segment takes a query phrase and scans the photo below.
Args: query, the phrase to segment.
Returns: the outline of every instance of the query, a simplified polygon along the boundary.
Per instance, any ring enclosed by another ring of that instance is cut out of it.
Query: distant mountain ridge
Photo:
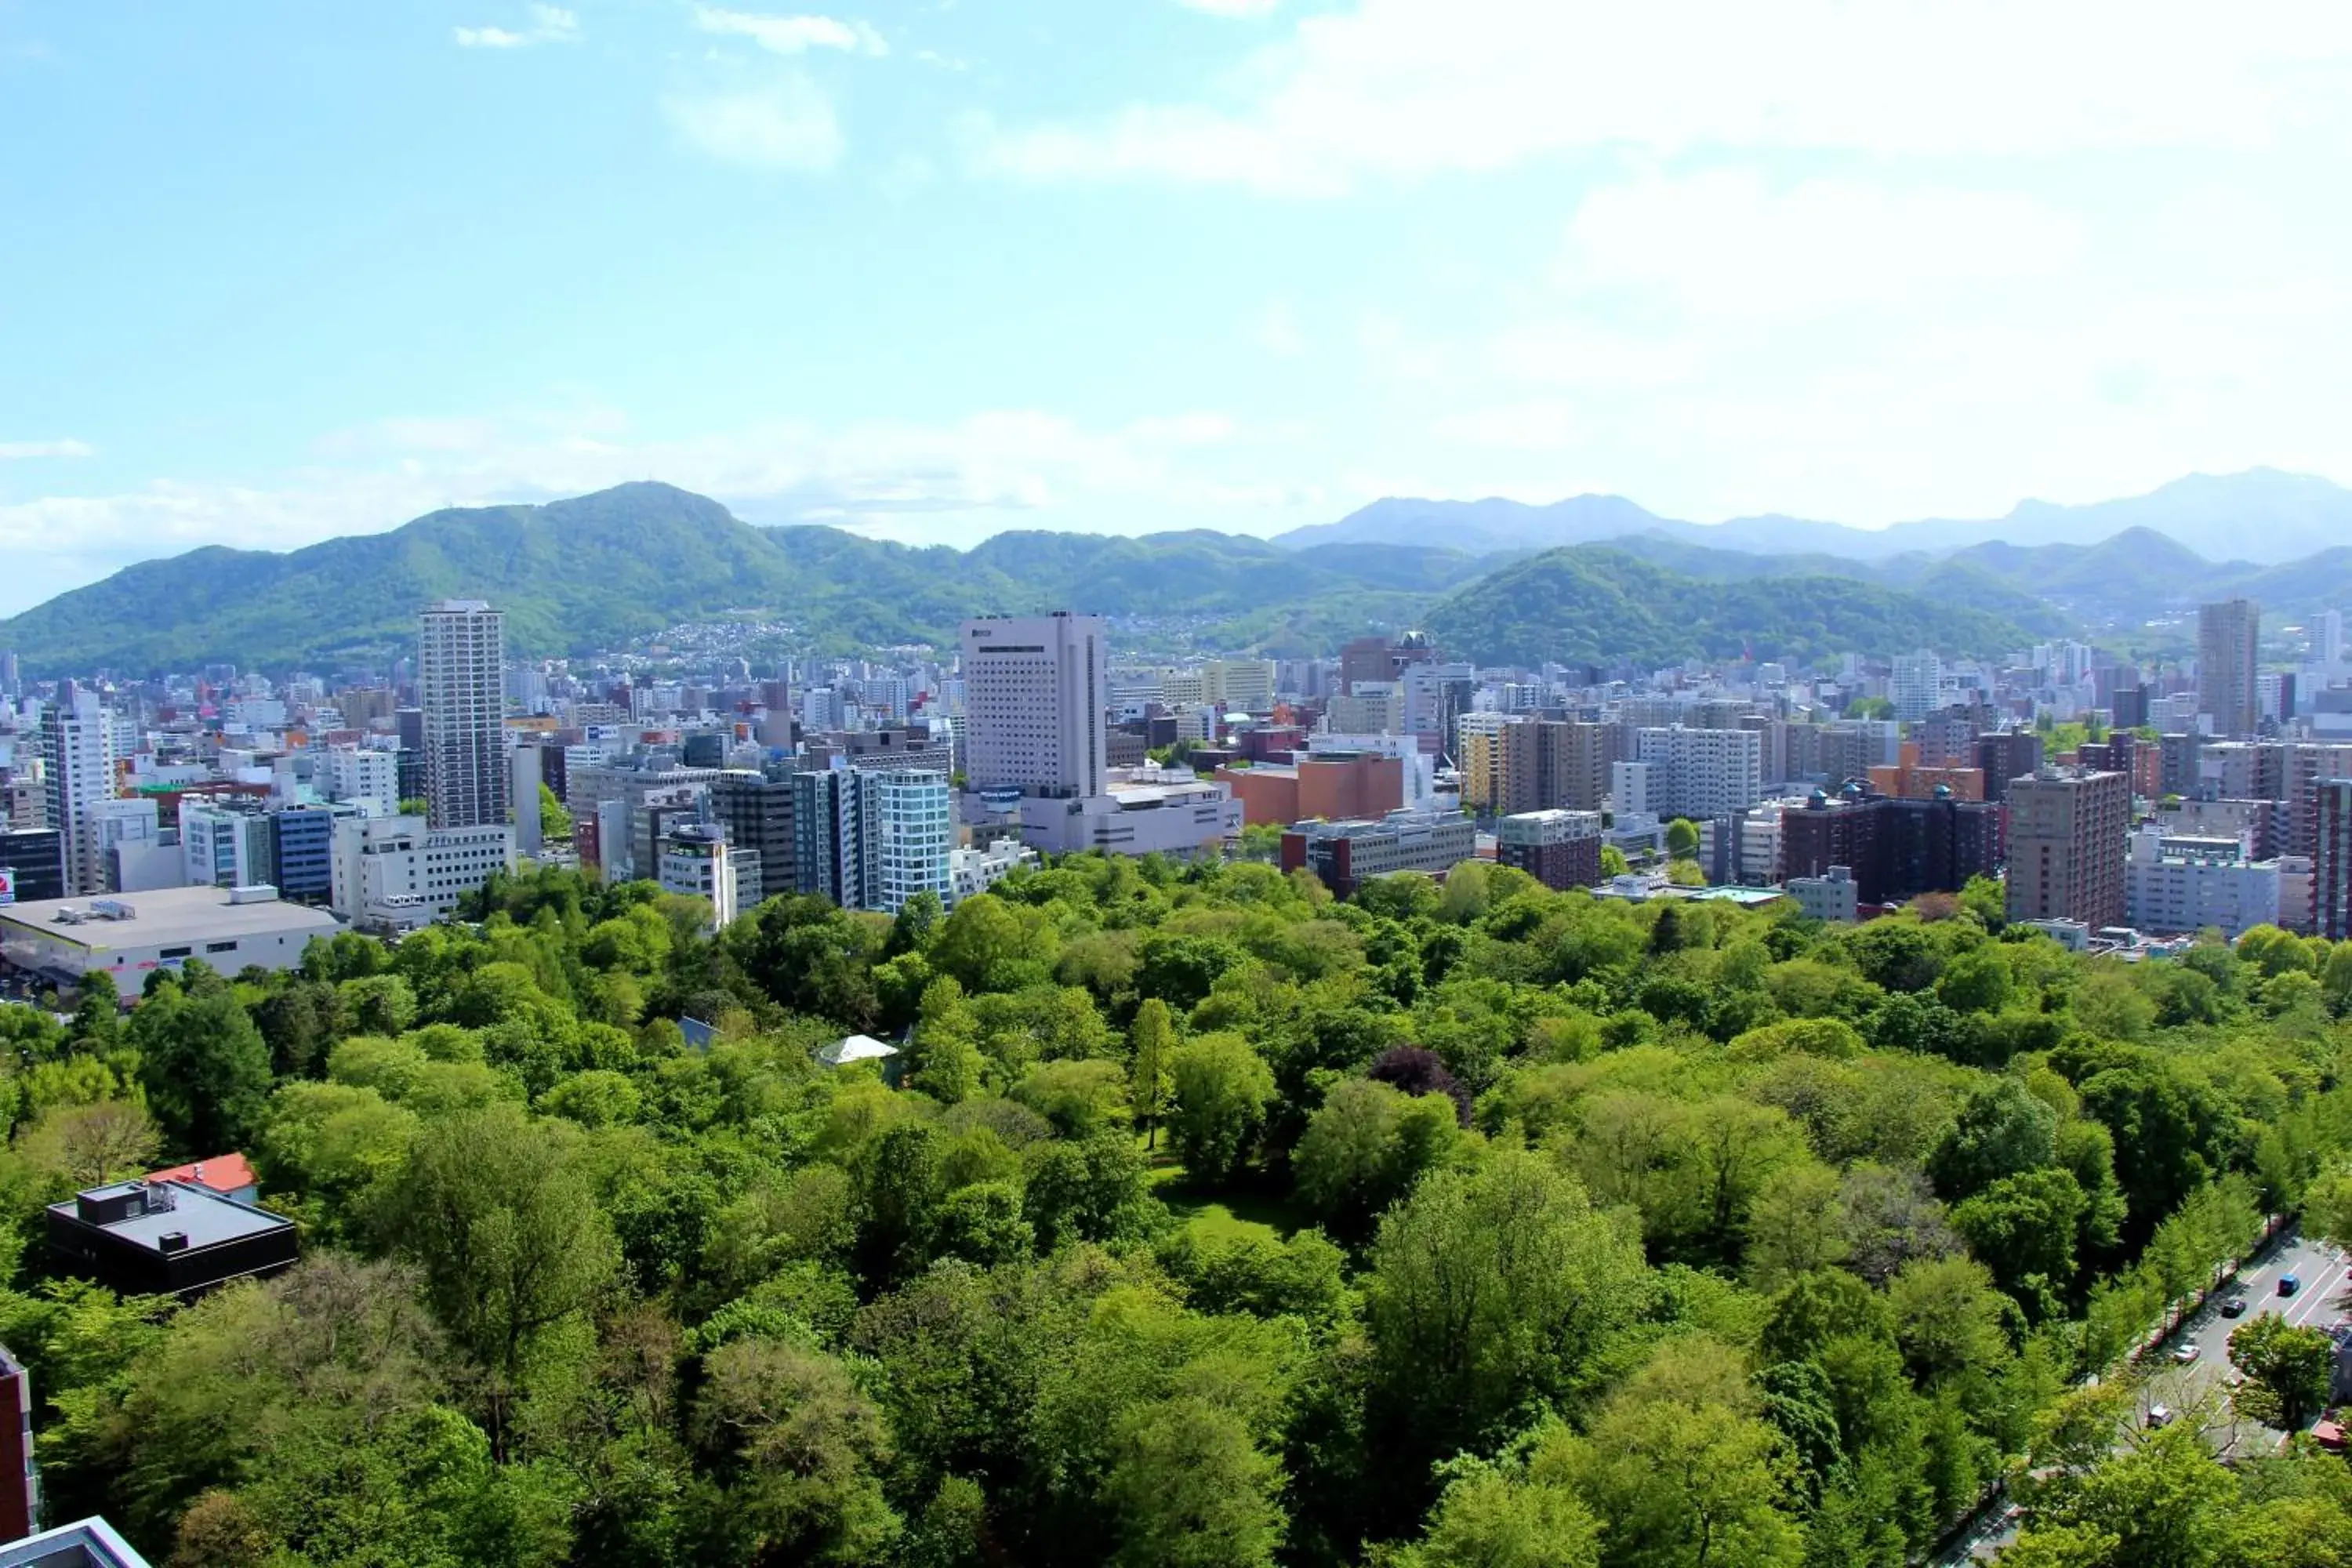
[[[1003,532],[968,551],[911,548],[821,526],[751,527],[708,497],[646,481],[549,504],[438,510],[383,533],[337,539],[283,554],[209,548],[133,566],[0,623],[0,641],[37,677],[110,669],[134,676],[220,661],[272,669],[377,666],[412,647],[417,608],[438,596],[485,596],[507,611],[509,652],[544,658],[614,648],[687,620],[757,618],[791,625],[796,647],[838,650],[914,642],[946,643],[964,616],[1072,606],[1126,618],[1139,643],[1172,626],[1170,642],[1296,654],[1327,651],[1351,635],[1412,625],[1439,603],[1475,605],[1481,585],[1524,563],[1410,542],[1286,547],[1265,540],[1196,531],[1137,538],[1037,531]],[[1826,569],[1807,576],[1808,619],[1773,616],[1752,583],[1616,555],[1576,563],[1586,577],[1632,583],[1627,594],[1677,606],[1663,624],[1650,604],[1627,601],[1583,626],[1598,657],[1651,661],[1685,657],[1687,626],[1721,626],[1743,616],[1759,647],[1790,653],[1832,633],[1986,653],[2040,629],[2038,602],[1987,584],[1970,604],[1949,604]],[[1472,627],[1465,610],[1454,618],[1460,648],[1502,658],[1513,641]]]
[[[1826,531],[1835,543],[1875,537],[1826,524],[1774,522],[1771,551],[1733,549],[1740,530],[1666,523],[1622,498],[1586,498],[1549,510],[1500,501],[1460,503],[1461,528],[1420,523],[1410,540],[1343,541],[1301,530],[1280,542],[1195,530],[1135,538],[1030,531],[1000,533],[968,551],[910,547],[817,525],[754,528],[711,499],[647,481],[551,503],[439,510],[383,533],[336,539],[283,554],[209,547],[133,566],[0,623],[0,641],[36,676],[112,669],[134,676],[222,660],[267,668],[370,667],[410,649],[417,606],[436,596],[488,596],[507,610],[510,650],[527,658],[613,649],[685,620],[758,618],[791,625],[794,646],[823,650],[947,640],[966,615],[1076,606],[1128,619],[1129,647],[1255,648],[1279,656],[1327,651],[1349,636],[1429,622],[1465,654],[1666,662],[1733,649],[1793,658],[1822,647],[1883,651],[1923,644],[1958,653],[1990,653],[2090,627],[2133,629],[2224,594],[2248,593],[2282,616],[2352,605],[2352,544],[2336,543],[2294,562],[2212,560],[2165,532],[2137,524],[2091,542],[1979,542],[1862,556],[1794,547]],[[1540,551],[1507,542],[1538,510],[1587,528],[1644,524],[1594,543]],[[1379,532],[1402,529],[1426,503],[1392,500],[1367,510]],[[2167,505],[2210,510],[2232,485],[2216,481]],[[2295,479],[2286,487],[2322,516],[2319,493]]]
[[[259,668],[378,662],[413,647],[417,608],[437,596],[486,596],[506,611],[509,651],[543,658],[615,647],[683,621],[753,616],[793,624],[813,646],[844,648],[949,639],[962,616],[1082,605],[1111,615],[1222,618],[1240,636],[1318,642],[1340,626],[1404,623],[1433,595],[1488,568],[1475,556],[1423,546],[1289,551],[1264,540],[1200,531],[1137,538],[1034,531],[1000,534],[970,551],[913,548],[822,526],[752,527],[715,500],[664,484],[644,481],[544,505],[445,510],[377,534],[334,539],[284,554],[210,547],[133,566],[0,622],[0,640],[35,674],[80,673],[105,667],[137,673],[227,660]]]
[[[2276,564],[2352,541],[2352,491],[2324,478],[2259,468],[2228,476],[2189,475],[2141,496],[2075,506],[2026,500],[1998,520],[1925,519],[1874,530],[1783,516],[1753,516],[1706,525],[1662,517],[1621,496],[1586,495],[1538,506],[1496,498],[1463,501],[1387,497],[1333,522],[1310,525],[1278,536],[1276,542],[1293,548],[1335,543],[1420,542],[1479,553],[1506,549],[1546,549],[1652,533],[1679,542],[1759,553],[1820,553],[1857,561],[1875,561],[1915,552],[1948,553],[1998,542],[2028,548],[2056,544],[2091,545],[2134,529],[2150,529],[2200,556]]]

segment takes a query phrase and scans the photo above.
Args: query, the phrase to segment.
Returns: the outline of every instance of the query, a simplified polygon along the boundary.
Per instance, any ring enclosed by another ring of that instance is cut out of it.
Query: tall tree
[[[379,1219],[383,1237],[422,1268],[436,1311],[452,1337],[494,1376],[499,1400],[519,1384],[526,1358],[543,1332],[583,1315],[614,1275],[617,1252],[608,1223],[586,1174],[578,1135],[568,1124],[540,1120],[509,1102],[428,1124],[411,1151],[404,1170],[387,1193]]]
[[[2276,1406],[2276,1424],[2288,1430],[2300,1429],[2328,1400],[2337,1356],[2335,1342],[2322,1329],[2291,1325],[2283,1318],[2264,1313],[2242,1324],[2229,1336],[2230,1359],[2266,1393]]]
[[[238,1150],[259,1125],[273,1079],[269,1047],[236,995],[225,988],[190,995],[176,986],[166,986],[135,1011],[127,1034],[140,1053],[140,1077],[151,1108],[173,1148],[197,1157]]]
[[[1133,1113],[1147,1125],[1147,1149],[1156,1149],[1159,1124],[1167,1110],[1173,1092],[1172,1061],[1175,1041],[1172,1016],[1167,1004],[1155,995],[1139,1002],[1130,1030],[1129,1094]]]
[[[1252,1152],[1268,1103],[1275,1099],[1276,1086],[1271,1069],[1246,1039],[1234,1033],[1198,1037],[1176,1047],[1171,1054],[1173,1110],[1170,1120],[1171,1140],[1192,1178],[1213,1184],[1231,1179]]]

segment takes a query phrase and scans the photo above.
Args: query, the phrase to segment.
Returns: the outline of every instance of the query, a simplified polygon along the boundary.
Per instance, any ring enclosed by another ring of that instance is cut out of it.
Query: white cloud
[[[775,16],[698,5],[693,11],[697,26],[709,33],[749,37],[766,49],[783,55],[799,55],[814,49],[830,49],[877,57],[888,54],[887,43],[875,28],[861,20],[843,20],[818,15]]]
[[[2291,136],[2342,138],[2352,120],[2352,10],[2335,0],[2251,0],[2219,25],[2209,7],[2135,0],[1989,0],[1960,7],[1933,0],[1786,0],[1771,6],[1734,0],[1625,6],[1612,0],[1360,0],[1350,10],[1305,16],[1194,102],[1136,103],[1099,121],[1012,127],[980,121],[973,149],[979,167],[1027,179],[1151,177],[1308,195],[1338,194],[1362,180],[1497,169],[1535,157],[1614,147],[1675,153],[1699,148],[1944,155],[2156,148],[2266,149]]]
[[[2352,289],[2335,260],[2352,241],[2352,219],[2301,203],[2290,188],[2188,187],[2161,204],[2110,200],[2095,165],[2033,194],[1854,179],[1774,181],[1746,174],[1638,178],[1589,193],[1570,220],[1555,265],[1472,328],[1431,333],[1376,321],[1361,337],[1361,364],[1391,398],[1417,408],[1446,494],[1617,491],[1672,515],[1706,518],[1770,510],[1867,523],[1924,514],[1997,516],[2022,495],[2076,501],[2138,492],[2183,473],[2268,466],[2352,476],[2352,437],[2334,416],[2336,369],[2352,351]]]
[[[1882,186],[1855,180],[1811,179],[1780,190],[1753,172],[1720,171],[1680,180],[1654,178],[1597,191],[1581,203],[1570,226],[1564,273],[1577,289],[1660,290],[1688,310],[1748,321],[1771,314],[1851,310],[1867,304],[1924,305],[1931,295],[1982,282],[2021,282],[2063,274],[2080,258],[2086,241],[2078,219],[2014,193]]]
[[[89,443],[74,438],[62,439],[0,441],[0,460],[47,458],[72,458],[96,456],[97,449]]]
[[[1177,0],[1178,4],[1187,8],[1218,16],[1237,19],[1269,16],[1277,6],[1279,0]]]
[[[1268,304],[1259,317],[1254,335],[1258,345],[1280,358],[1294,359],[1305,355],[1308,345],[1295,310],[1286,300],[1276,300]]]
[[[533,19],[530,27],[521,33],[499,26],[455,27],[456,43],[462,47],[501,48],[525,47],[539,43],[577,41],[579,31],[577,17],[572,11],[548,4],[531,4],[527,8]]]
[[[664,112],[685,143],[709,156],[754,167],[804,173],[824,173],[838,163],[845,140],[832,103],[816,83],[794,71],[764,83],[674,95],[663,100]]]
[[[1192,447],[1216,445],[1231,440],[1235,433],[1234,422],[1228,416],[1217,413],[1194,412],[1171,416],[1145,417],[1128,426],[1124,434],[1144,447]]]

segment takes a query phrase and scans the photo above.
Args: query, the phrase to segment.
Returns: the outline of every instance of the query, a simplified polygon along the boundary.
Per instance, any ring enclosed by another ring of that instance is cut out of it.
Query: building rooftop
[[[854,1034],[818,1050],[818,1059],[827,1065],[838,1066],[857,1061],[885,1059],[900,1055],[897,1047],[863,1034]]]
[[[186,1182],[197,1184],[220,1193],[232,1193],[246,1187],[257,1186],[257,1178],[246,1156],[233,1152],[187,1164],[152,1173],[145,1179],[150,1182]]]
[[[326,912],[269,897],[253,898],[250,890],[207,886],[156,889],[112,898],[83,898],[33,901],[0,909],[0,939],[14,926],[96,952],[128,946],[144,946],[284,932],[291,929],[325,936],[341,929],[341,922]],[[108,909],[131,910],[129,918],[110,917]],[[233,901],[232,892],[247,896]]]
[[[64,1203],[50,1205],[50,1213],[106,1233],[120,1242],[156,1253],[188,1251],[291,1227],[292,1220],[233,1199],[192,1181],[131,1182],[90,1189]],[[164,1237],[184,1237],[184,1245],[166,1246]]]
[[[0,1545],[0,1568],[151,1568],[147,1562],[102,1519],[94,1518],[47,1531]]]

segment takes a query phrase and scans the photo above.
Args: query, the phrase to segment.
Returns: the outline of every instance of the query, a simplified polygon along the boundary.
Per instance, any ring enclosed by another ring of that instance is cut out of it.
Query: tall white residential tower
[[[424,610],[420,618],[418,676],[430,826],[438,829],[504,825],[509,821],[509,759],[503,733],[504,699],[502,613],[481,601],[445,599]]]

